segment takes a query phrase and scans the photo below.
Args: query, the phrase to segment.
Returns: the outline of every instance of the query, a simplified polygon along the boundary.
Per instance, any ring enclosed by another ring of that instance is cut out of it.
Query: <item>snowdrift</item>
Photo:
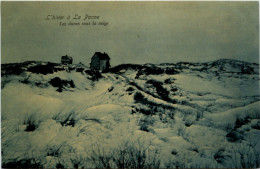
[[[90,70],[86,67],[75,65],[63,65],[54,63],[33,61],[11,64],[3,64],[1,72],[2,78],[2,99],[1,122],[2,152],[2,167],[7,168],[19,167],[48,168],[142,168],[219,168],[223,167],[248,168],[255,168],[260,167],[260,148],[259,139],[260,133],[259,64],[224,59],[212,62],[202,63],[192,63],[182,62],[175,64],[166,63],[157,65],[150,64],[140,65],[133,65],[129,64],[116,66],[106,73]]]

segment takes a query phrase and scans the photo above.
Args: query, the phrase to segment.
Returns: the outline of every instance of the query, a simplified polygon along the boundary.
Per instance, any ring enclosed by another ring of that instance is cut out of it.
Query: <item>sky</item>
[[[91,58],[95,52],[106,52],[110,57],[112,66],[125,63],[133,63],[137,64],[152,63],[174,63],[182,61],[189,62],[203,62],[212,61],[220,59],[233,59],[251,62],[259,63],[259,5],[257,1],[253,2],[244,1],[234,2],[207,2],[203,1],[191,2],[120,2],[74,2],[51,2],[30,1],[26,2],[1,2],[1,63],[8,63],[21,62],[30,60],[43,61],[47,61],[59,63],[62,56],[66,54],[73,57],[75,63],[81,62],[89,66]],[[97,25],[81,25],[77,26],[73,25],[68,25],[69,22],[88,22],[92,24],[93,20]],[[49,20],[46,19],[48,15],[63,16],[63,20],[53,19],[49,16]],[[99,19],[88,19],[84,20],[86,15],[91,16],[99,16]],[[73,19],[75,15],[81,16],[81,19]],[[68,24],[65,26],[60,26],[60,22]],[[107,26],[97,24],[107,22]]]

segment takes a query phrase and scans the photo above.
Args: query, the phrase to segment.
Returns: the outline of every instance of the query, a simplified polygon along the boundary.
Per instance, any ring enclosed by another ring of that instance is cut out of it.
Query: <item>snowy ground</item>
[[[100,78],[93,78],[99,75],[88,72],[86,67],[77,71],[78,68],[55,65],[57,70],[48,72],[38,72],[31,68],[38,65],[46,65],[46,63],[34,62],[18,66],[18,71],[6,71],[14,67],[2,67],[2,100],[1,121],[2,159],[3,167],[24,166],[30,166],[49,168],[66,167],[64,168],[98,167],[93,161],[93,155],[115,156],[119,147],[123,147],[127,144],[138,147],[138,146],[147,147],[146,154],[152,154],[160,163],[159,168],[171,167],[169,168],[183,167],[187,168],[196,167],[222,168],[223,167],[250,168],[260,167],[260,145],[259,141],[260,133],[259,65],[229,60],[221,60],[212,63],[196,64],[181,63],[177,64],[148,65],[140,68],[126,67],[106,73],[102,73]],[[177,70],[172,73],[166,72],[167,68]],[[164,72],[156,73],[160,67]]]

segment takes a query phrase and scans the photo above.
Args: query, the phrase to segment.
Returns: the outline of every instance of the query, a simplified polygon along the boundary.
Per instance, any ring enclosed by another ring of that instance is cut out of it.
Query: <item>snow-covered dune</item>
[[[115,168],[142,167],[155,168],[178,168],[204,167],[218,168],[222,167],[253,168],[260,167],[260,144],[259,140],[260,132],[260,117],[259,64],[230,60],[219,60],[214,62],[200,63],[189,63],[183,62],[172,64],[119,65],[104,73],[90,70],[84,66],[59,64],[33,61],[13,64],[3,64],[1,72],[2,76],[1,136],[2,146],[2,167],[8,168],[12,167],[75,168],[111,167]],[[133,163],[139,155],[144,163]]]

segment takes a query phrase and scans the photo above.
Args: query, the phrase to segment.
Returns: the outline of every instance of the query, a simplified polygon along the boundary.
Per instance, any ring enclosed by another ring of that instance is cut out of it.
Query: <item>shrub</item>
[[[76,72],[80,72],[83,73],[84,69],[85,68],[76,68]]]
[[[85,73],[91,76],[91,78],[88,78],[93,81],[98,81],[101,77],[102,79],[102,76],[100,72],[96,70],[85,70]]]
[[[139,70],[143,68],[143,66],[142,65],[132,64],[123,64],[116,66],[112,68],[111,67],[109,71],[113,73],[120,73],[121,70],[126,70],[130,69],[135,70]]]
[[[112,85],[109,89],[108,87],[108,92],[109,92],[113,91],[114,87]]]
[[[162,104],[152,101],[151,101],[146,98],[145,98],[143,94],[139,92],[136,92],[134,96],[134,99],[136,103],[140,103],[147,106],[148,108],[149,109],[144,109],[142,108],[134,110],[133,109],[133,113],[139,112],[143,114],[149,115],[153,115],[157,113],[158,112],[164,112],[169,118],[174,119],[174,112],[175,108],[169,105]]]
[[[258,123],[252,125],[251,127],[254,129],[260,130],[260,121],[256,122]]]
[[[241,119],[237,117],[236,124],[235,123],[235,128],[238,128],[244,125],[249,123],[250,121],[250,117],[248,116],[244,117],[246,118]]]
[[[68,71],[70,72],[76,69],[75,67],[68,67]]]
[[[62,86],[62,82],[60,78],[58,77],[56,77],[52,79],[48,82],[54,87],[58,87]]]
[[[60,157],[62,152],[62,149],[64,145],[63,144],[59,145],[47,146],[45,151],[47,152],[47,156],[58,157]]]
[[[166,75],[167,74],[173,75],[179,73],[179,71],[178,71],[173,68],[167,68],[165,71]]]
[[[191,132],[187,131],[186,127],[184,128],[182,128],[180,132],[180,134],[184,140],[186,140],[188,143],[190,140],[190,133]]]
[[[172,155],[177,155],[178,154],[177,150],[173,149],[171,152]]]
[[[148,79],[146,83],[151,84],[156,87],[162,86],[164,84],[161,82],[156,80],[150,79],[149,81]]]
[[[196,120],[197,116],[193,114],[184,114],[183,120],[184,120],[186,128],[187,127],[191,127],[189,126],[193,125]]]
[[[163,83],[162,82],[154,80],[148,80],[146,83],[152,84],[156,89],[157,93],[163,100],[167,101],[171,101],[171,99],[169,97],[169,91],[166,90],[168,89],[163,88],[162,84],[163,86]]]
[[[172,92],[176,92],[178,89],[179,88],[173,87],[171,89]]]
[[[232,164],[232,167],[239,168],[259,168],[260,166],[260,156],[259,151],[255,146],[244,144],[246,143],[242,143],[242,144],[233,145],[232,150],[232,156],[231,160]]]
[[[255,73],[253,68],[249,66],[243,65],[241,67],[241,73],[244,74],[254,74]]]
[[[46,65],[38,65],[31,67],[28,68],[28,71],[33,73],[42,74],[47,75],[45,74],[50,74],[54,73],[54,67],[56,64],[48,62]]]
[[[90,159],[93,164],[95,167],[96,168],[112,168],[112,163],[111,165],[112,159],[112,154],[106,154],[103,148],[101,151],[99,147],[96,151],[94,149],[92,152]]]
[[[132,87],[130,87],[125,91],[130,92],[134,91],[134,88]]]
[[[156,106],[153,110],[153,108],[143,109],[145,108],[136,109],[136,111],[142,114],[147,115],[155,115],[156,113]]]
[[[64,87],[68,87],[75,88],[75,84],[74,84],[73,80],[63,80],[58,77],[56,77],[52,79],[48,82],[54,87],[58,87],[58,90],[56,91],[62,92],[62,89],[64,89]]]
[[[140,92],[136,92],[134,96],[134,100],[138,102],[142,102],[144,98],[144,97]]]
[[[13,161],[6,163],[3,162],[2,165],[3,168],[43,168],[43,166],[39,161],[34,158],[30,158],[32,159],[24,159],[16,161]]]
[[[165,80],[164,83],[166,84],[170,84],[174,83],[174,80],[177,80],[173,78],[169,78]]]
[[[19,75],[23,72],[22,65],[23,64],[15,63],[13,64],[2,64],[1,67],[1,76],[14,75]]]
[[[231,142],[235,142],[243,139],[244,138],[242,134],[235,130],[231,130],[233,131],[228,132],[226,136],[227,140]]]
[[[176,160],[169,160],[169,161],[165,163],[166,168],[190,168],[189,164],[188,163],[189,160],[187,156],[183,154],[180,154]]]
[[[41,120],[37,120],[36,115],[37,114],[27,114],[25,117],[24,121],[23,122],[24,125],[26,125],[26,127],[25,131],[29,132],[33,131],[38,128],[40,121]]]
[[[218,150],[214,155],[214,159],[219,163],[223,163],[224,162],[225,156],[223,154],[225,150],[225,149],[222,148]]]
[[[61,163],[57,163],[56,166],[57,169],[64,169],[65,168]]]
[[[135,76],[139,77],[141,75],[159,75],[164,73],[164,69],[158,67],[152,66],[154,67],[146,67],[138,71],[137,75]]]
[[[97,150],[93,150],[91,158],[91,160],[94,165],[94,167],[99,168],[159,168],[160,164],[160,160],[158,158],[158,153],[155,149],[154,151],[150,149],[150,145],[146,146],[142,143],[139,141],[135,142],[127,142],[123,144],[118,146],[118,147],[107,152],[104,151],[104,149],[97,148]]]
[[[74,127],[76,122],[75,112],[73,111],[68,112],[70,113],[64,114],[62,115],[60,111],[58,114],[54,115],[52,119],[58,122],[63,126],[70,126]]]
[[[145,116],[141,118],[138,125],[140,126],[140,130],[144,131],[149,132],[149,126],[152,126],[154,123],[154,119],[150,116]]]
[[[83,166],[84,164],[85,159],[83,157],[76,154],[70,159],[70,160],[74,168],[76,169],[81,167],[84,168]],[[88,168],[87,166],[86,168]]]

